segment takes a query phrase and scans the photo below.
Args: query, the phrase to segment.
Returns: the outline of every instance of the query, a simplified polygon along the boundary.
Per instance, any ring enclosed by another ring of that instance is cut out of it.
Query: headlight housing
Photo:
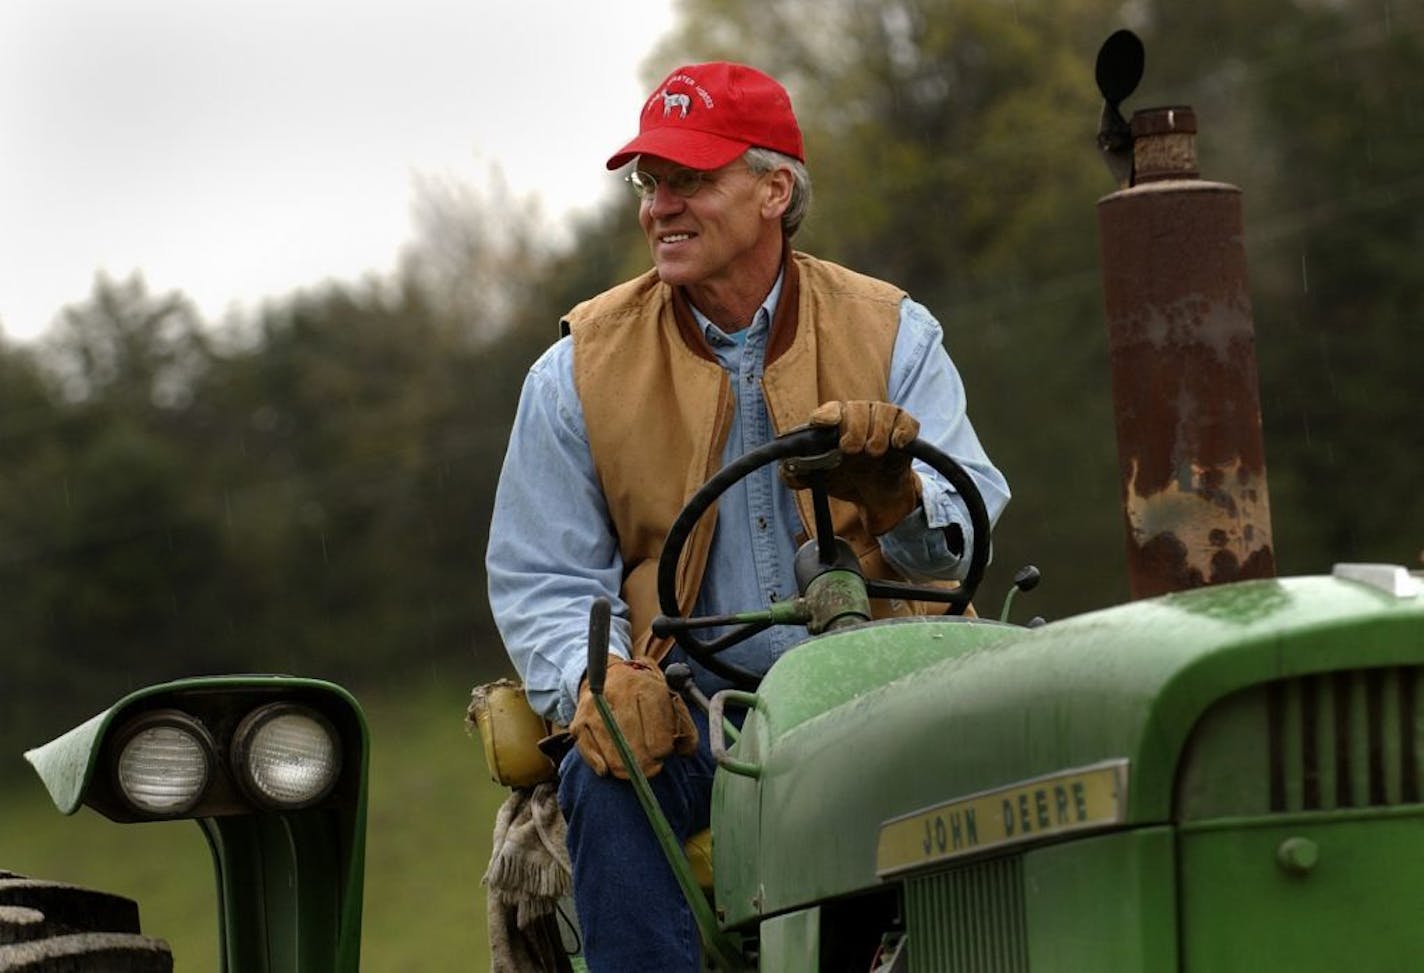
[[[114,776],[117,791],[133,810],[147,815],[180,816],[193,808],[204,795],[214,775],[214,748],[209,734],[196,719],[178,710],[159,710],[144,715],[121,731]]]
[[[244,718],[235,731],[232,742],[231,763],[242,790],[256,803],[271,810],[295,810],[317,803],[329,794],[339,778],[341,769],[341,744],[337,732],[326,717],[309,707],[291,703],[273,703],[258,708]]]

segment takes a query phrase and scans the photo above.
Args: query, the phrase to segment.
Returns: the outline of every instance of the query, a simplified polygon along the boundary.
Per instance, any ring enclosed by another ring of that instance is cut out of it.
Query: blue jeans
[[[584,955],[591,973],[700,973],[701,944],[695,920],[629,781],[596,775],[574,748],[566,754],[560,766],[559,803],[567,824],[567,842],[572,863],[575,905],[582,932]],[[699,749],[687,757],[672,755],[649,784],[680,843],[709,825],[714,762],[709,751],[706,715],[693,706],[692,715],[699,732]]]

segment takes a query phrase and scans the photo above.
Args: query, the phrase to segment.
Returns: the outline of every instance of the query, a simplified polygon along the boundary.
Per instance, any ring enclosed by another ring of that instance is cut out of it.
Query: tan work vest
[[[733,408],[729,377],[709,347],[680,290],[664,285],[653,270],[576,306],[564,319],[574,342],[574,380],[584,414],[594,466],[606,499],[624,563],[622,595],[631,613],[634,657],[663,658],[672,640],[653,638],[649,626],[659,610],[656,586],[657,562],[667,532],[690,496],[719,469]],[[885,400],[903,292],[888,284],[796,251],[786,261],[781,294],[769,341],[761,384],[776,433],[803,425],[817,406],[828,400]],[[679,612],[690,615],[705,570],[715,522],[715,507],[694,528],[677,569]],[[831,501],[835,531],[852,545],[868,577],[897,578],[882,558],[877,541],[864,530],[853,504]],[[805,537],[815,524],[808,491],[798,491],[796,498]],[[876,601],[877,613],[909,614],[921,607]],[[726,606],[726,610],[753,610],[761,605]]]

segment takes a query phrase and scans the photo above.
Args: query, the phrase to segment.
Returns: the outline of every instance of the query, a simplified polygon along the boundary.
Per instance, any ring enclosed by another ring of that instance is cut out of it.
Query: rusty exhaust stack
[[[1195,152],[1196,117],[1189,107],[1136,111],[1130,124],[1132,165],[1128,185],[1098,202],[1101,256],[1131,594],[1133,598],[1275,574],[1252,320],[1244,249],[1241,192],[1235,185],[1199,180]],[[1100,84],[1115,116],[1116,104],[1103,84],[1100,54]]]

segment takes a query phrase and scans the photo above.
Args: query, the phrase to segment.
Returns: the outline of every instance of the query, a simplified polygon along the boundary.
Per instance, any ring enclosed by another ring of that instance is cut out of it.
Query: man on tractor
[[[801,132],[783,86],[747,65],[719,62],[678,67],[643,105],[638,134],[608,160],[609,170],[635,163],[629,175],[654,268],[573,308],[563,321],[564,336],[534,363],[525,381],[498,489],[487,554],[490,601],[504,641],[535,711],[569,730],[574,744],[559,759],[559,804],[566,820],[576,907],[588,966],[593,971],[698,970],[700,946],[694,921],[592,702],[585,680],[589,606],[603,596],[615,606],[605,695],[680,840],[709,826],[713,770],[704,715],[667,687],[660,665],[689,660],[697,686],[710,695],[728,683],[651,630],[659,609],[655,570],[665,536],[689,494],[729,459],[805,424],[839,427],[840,464],[827,474],[837,534],[848,542],[867,577],[949,581],[962,576],[973,539],[965,504],[943,478],[898,449],[918,436],[960,462],[976,482],[992,521],[1010,498],[1005,479],[986,456],[967,416],[964,389],[933,315],[898,288],[790,248],[812,197]],[[814,530],[791,488],[805,485],[767,467],[736,484],[693,534],[679,570],[678,599],[684,614],[715,615],[797,596],[793,563],[798,543]],[[805,633],[773,626],[726,650],[719,659],[756,674],[764,672]],[[896,600],[886,610],[900,615],[931,608]]]

